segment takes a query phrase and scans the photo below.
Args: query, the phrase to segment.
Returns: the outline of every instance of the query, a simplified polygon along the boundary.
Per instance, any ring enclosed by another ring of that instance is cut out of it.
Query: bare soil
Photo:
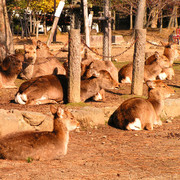
[[[113,128],[106,124],[92,128],[82,129],[70,133],[70,140],[67,155],[57,160],[47,161],[33,161],[29,163],[26,161],[20,161],[0,160],[0,179],[6,180],[19,179],[23,180],[34,179],[101,179],[165,179],[180,179],[180,117],[176,117],[169,123],[163,122],[162,127],[155,127],[153,131],[125,131]],[[35,111],[45,113],[49,112],[49,105],[30,106],[26,105],[19,105],[14,103],[14,96],[18,89],[0,89],[0,109],[13,109]],[[126,99],[130,97],[131,89],[130,85],[122,85],[120,89],[106,92],[106,102],[94,102],[92,101],[86,102],[86,105],[98,107],[111,106],[118,106]],[[176,94],[171,98],[180,98],[180,62],[175,62],[175,77],[170,81],[165,81],[176,90]],[[67,34],[59,35],[57,39],[58,43],[52,45],[51,48],[52,52],[62,59],[66,59],[67,53],[58,52],[58,49],[64,47],[67,41]],[[155,40],[156,42],[167,39],[168,31],[161,34],[157,32],[148,32],[147,39]],[[118,62],[131,61],[133,54],[133,50],[131,49],[121,56],[117,58]],[[115,55],[125,50],[125,47],[114,45],[112,52]],[[14,43],[17,47],[30,42],[15,37]],[[156,50],[162,52],[164,49],[153,46],[147,43],[147,51],[152,52]],[[116,32],[116,33],[123,34],[126,41],[130,39],[131,32],[127,31]],[[39,36],[39,40],[46,41],[47,37]],[[22,83],[22,80],[18,79],[15,84],[18,86]],[[147,88],[144,84],[144,96],[147,96]],[[98,48],[99,53],[103,51]],[[79,108],[79,106],[75,107],[72,108]]]

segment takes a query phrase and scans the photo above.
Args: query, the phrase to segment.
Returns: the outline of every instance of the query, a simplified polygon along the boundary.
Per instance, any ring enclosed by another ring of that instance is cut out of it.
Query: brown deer
[[[149,130],[153,130],[153,126],[156,124],[158,125],[162,125],[162,121],[161,121],[159,116],[163,108],[164,104],[164,99],[169,97],[170,95],[174,93],[174,90],[168,86],[160,80],[157,80],[153,81],[148,81],[146,82],[148,86],[149,90],[148,91],[148,99],[141,98],[139,97],[131,98],[127,100],[124,101],[111,116],[109,120],[108,124],[117,128],[129,130],[141,130],[145,129]]]
[[[170,63],[167,57],[163,55],[159,55],[159,54],[157,51],[154,56],[155,58],[155,59],[152,63],[147,65],[145,63],[144,70],[144,79],[145,81],[150,80],[155,80],[157,76],[161,73],[162,69],[167,68],[170,66]],[[132,76],[133,64],[131,63],[128,64],[122,67],[119,71],[119,82],[124,83],[131,83],[132,81]]]
[[[0,66],[0,88],[16,88],[14,82],[17,78],[18,74],[21,72],[22,68],[22,64],[24,60],[24,56],[21,54],[14,54],[6,57],[3,61]]]
[[[21,74],[20,73],[21,78],[25,79],[29,79],[40,76],[44,75],[53,74],[66,74],[65,68],[63,66],[56,57],[52,54],[51,54],[49,49],[47,45],[44,43],[38,40],[37,42],[35,41],[34,40],[32,45],[26,45],[24,46],[25,50],[25,60],[23,64],[23,70]]]
[[[167,57],[169,59],[170,63],[170,67],[166,68],[163,68],[161,73],[158,75],[159,79],[163,80],[166,79],[171,80],[175,74],[174,71],[173,67],[172,67],[174,60],[178,59],[180,55],[180,52],[178,51],[177,44],[172,43],[168,42],[169,43],[162,42],[160,43],[164,46],[164,50],[163,55]],[[148,58],[147,59],[145,62],[146,65],[148,65],[152,63],[156,58],[155,59],[155,54],[152,55]]]
[[[61,101],[67,102],[67,90],[68,80],[66,76],[64,75],[45,75],[47,76],[42,76],[28,80],[25,82],[21,84],[18,91],[15,96],[15,102],[21,104],[37,105],[41,104],[54,103]],[[95,96],[101,89],[112,89],[117,88],[119,87],[119,83],[112,78],[110,74],[106,71],[103,70],[98,73],[94,74],[94,77],[92,74],[92,78],[88,79],[85,79],[81,81],[81,101],[85,101],[91,97]]]
[[[71,131],[75,129],[79,126],[79,124],[75,119],[71,112],[70,112],[59,107],[55,109],[55,106],[51,105],[50,108],[52,115],[53,113],[54,119],[54,127],[52,132],[45,131],[41,132],[35,132],[31,131],[21,132],[10,134],[5,136],[0,139],[0,158],[2,159],[19,160],[28,160],[28,158],[30,158],[34,160],[50,160],[57,159],[62,155],[66,155],[69,141],[69,131]]]
[[[114,64],[110,61],[106,61],[98,60],[87,59],[87,60],[82,61],[82,65],[84,65],[84,69],[83,67],[81,74],[82,74],[83,77],[83,75],[86,71],[86,67],[88,67],[93,61],[93,68],[98,72],[102,70],[104,70],[108,71],[114,80],[118,81],[118,71]]]

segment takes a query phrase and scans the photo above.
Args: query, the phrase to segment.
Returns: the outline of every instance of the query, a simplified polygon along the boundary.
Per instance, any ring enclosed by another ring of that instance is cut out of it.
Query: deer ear
[[[53,115],[57,112],[57,108],[53,105],[50,105],[50,110]]]
[[[63,109],[60,107],[58,107],[57,112],[58,117],[63,118],[64,113],[64,109]]]
[[[10,65],[10,58],[6,57],[2,63],[1,67],[3,71],[7,71],[9,69]]]
[[[150,80],[146,81],[147,86],[152,89],[156,87],[156,85],[155,81],[151,81]]]
[[[39,39],[37,42],[37,48],[40,49],[41,49],[42,45],[42,43]]]
[[[154,54],[156,59],[159,59],[159,55],[160,56],[158,52],[156,51],[155,50],[155,54]]]
[[[160,41],[161,43],[164,47],[168,45],[168,43],[166,42]]]
[[[89,64],[89,68],[92,68],[90,69],[94,68],[94,62],[93,61]]]
[[[32,44],[35,46],[37,46],[37,40],[33,39],[32,40]]]

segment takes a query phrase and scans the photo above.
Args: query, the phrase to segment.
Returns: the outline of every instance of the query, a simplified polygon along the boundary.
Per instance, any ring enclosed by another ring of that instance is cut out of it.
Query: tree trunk
[[[110,31],[111,27],[109,9],[109,0],[104,0],[104,16],[106,20],[104,20],[103,25],[104,25],[103,29],[104,29],[103,46],[103,60],[107,61],[112,59],[110,57],[111,55],[109,50],[111,47],[111,42],[109,41],[111,36],[111,29]]]
[[[69,33],[69,48],[68,61],[68,65],[69,69],[68,74],[69,79],[68,84],[68,101],[69,103],[80,102],[80,91],[81,73],[81,63],[80,48],[81,44],[80,39],[80,29],[71,29]]]
[[[171,28],[176,27],[176,29],[178,25],[177,20],[177,14],[178,6],[174,6],[173,9],[172,13],[168,26],[168,28]]]
[[[143,29],[144,21],[145,9],[146,1],[144,0],[140,0],[138,6],[138,10],[135,23],[135,39],[136,41],[134,49],[133,68],[132,84],[131,91],[132,94],[141,95],[143,94],[143,89],[144,71],[144,67],[145,53],[146,35],[146,29]]]
[[[7,11],[6,6],[6,1],[4,0],[0,0],[0,20],[1,18],[0,23],[0,62],[2,62],[2,61],[8,54],[12,54],[14,53],[13,40],[13,39],[10,27]]]
[[[151,28],[157,28],[158,14],[158,9],[156,8],[154,8],[150,11],[153,11],[151,13],[152,17],[150,18],[152,18],[151,21]]]
[[[83,8],[84,20],[85,34],[85,41],[87,46],[90,47],[90,34],[89,27],[88,12],[88,4],[87,0],[82,0],[83,4]]]
[[[133,29],[133,19],[132,6],[130,8],[130,30]]]

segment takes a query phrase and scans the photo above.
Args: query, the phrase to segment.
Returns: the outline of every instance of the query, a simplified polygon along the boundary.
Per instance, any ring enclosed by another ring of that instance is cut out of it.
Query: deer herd
[[[20,86],[14,98],[15,102],[22,105],[35,105],[48,104],[67,103],[68,79],[67,73],[68,69],[68,60],[62,64],[50,51],[46,44],[38,40],[39,41],[33,41],[32,45],[24,45],[24,54],[15,54],[6,57],[0,65],[0,88],[15,88],[14,82],[18,77],[25,80]],[[163,108],[164,100],[169,97],[174,93],[173,89],[165,84],[162,80],[168,79],[171,80],[175,74],[173,68],[173,61],[178,58],[180,54],[176,44],[162,43],[164,50],[163,54],[156,52],[145,60],[144,69],[144,82],[148,87],[148,98],[131,98],[123,102],[114,112],[109,119],[108,125],[121,129],[128,130],[153,130],[154,125],[162,125],[160,118],[160,114]],[[38,160],[56,159],[61,155],[67,154],[67,149],[69,138],[69,131],[76,129],[79,125],[72,113],[67,110],[60,107],[56,108],[54,105],[50,105],[50,110],[54,117],[54,128],[52,132],[25,132],[10,134],[0,138],[0,158],[16,160],[25,159],[29,157]],[[132,79],[132,74],[133,64],[130,63],[122,67],[119,71],[111,61],[104,61],[87,56],[90,58],[82,58],[81,67],[81,81],[80,96],[82,103],[92,98],[96,101],[100,100],[105,101],[105,91],[109,89],[118,89],[122,83],[131,83]]]

